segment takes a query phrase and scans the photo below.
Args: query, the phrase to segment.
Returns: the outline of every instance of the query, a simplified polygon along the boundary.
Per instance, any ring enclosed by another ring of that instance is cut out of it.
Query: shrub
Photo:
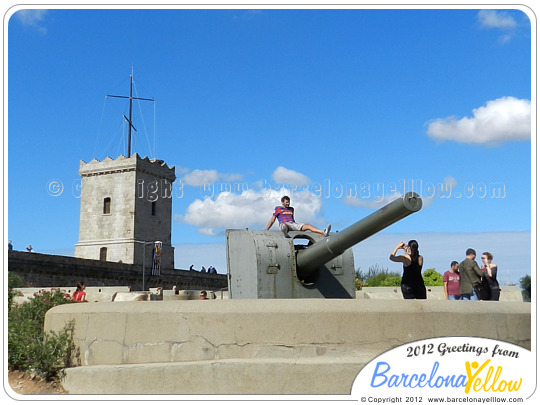
[[[437,272],[436,271],[435,269],[427,269],[423,274],[423,278],[425,286],[443,286],[443,276]]]
[[[11,273],[8,272],[8,310],[10,310],[13,302],[13,299],[18,293],[17,287],[18,288],[26,287],[21,277],[15,274]]]
[[[380,265],[376,264],[377,265],[370,266],[366,274],[359,269],[356,270],[356,274],[355,285],[357,290],[361,289],[364,286],[376,287],[379,286],[401,286],[401,274],[396,272],[391,272],[386,268],[381,267]],[[423,279],[426,286],[443,286],[443,276],[433,269],[428,269],[423,274]]]
[[[395,273],[391,273],[388,275],[382,280],[381,281],[379,285],[381,286],[390,287],[400,286],[401,284],[401,276],[400,276]]]
[[[355,271],[356,278],[360,280],[365,286],[369,280],[378,276],[381,274],[388,274],[388,268],[383,267],[378,264],[374,264],[369,267],[367,272],[363,272],[360,268]]]
[[[34,294],[34,298],[19,306],[12,306],[8,315],[8,364],[9,368],[31,373],[49,380],[60,379],[63,375],[63,369],[75,365],[79,355],[73,340],[74,326],[74,321],[69,322],[60,332],[45,333],[43,329],[45,313],[54,306],[73,302],[68,294],[58,289],[53,289],[48,291],[44,290]]]
[[[358,278],[362,281],[363,285],[371,287],[384,286],[399,286],[400,284],[401,277],[399,273],[389,271],[388,268],[384,268],[377,264],[376,264],[369,267],[367,273],[364,273],[359,270],[356,271],[357,278]]]
[[[527,275],[525,276],[524,276],[519,280],[522,291],[523,300],[526,302],[530,302],[531,300],[531,276]]]

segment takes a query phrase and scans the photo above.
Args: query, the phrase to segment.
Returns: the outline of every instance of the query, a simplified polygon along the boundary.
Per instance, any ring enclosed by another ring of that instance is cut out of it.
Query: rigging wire
[[[108,97],[105,97],[102,105],[102,109],[101,114],[98,130],[94,144],[93,152],[92,156],[96,156],[99,139],[100,139],[102,130],[104,117],[107,98]]]
[[[94,145],[93,156],[99,158],[109,156],[108,153],[112,152],[116,149],[117,155],[124,155],[125,153],[121,151],[126,149],[127,143],[125,109],[122,109],[122,120],[119,128],[111,133],[107,131],[107,133],[104,132],[104,127],[110,120],[109,116],[111,112],[109,107],[111,106],[109,101],[110,95],[104,97],[99,126]],[[146,101],[153,101],[154,105],[153,110],[153,149],[150,141],[144,114],[142,109],[140,100],[136,99],[138,98],[137,89],[133,80],[133,88],[135,95],[132,100],[136,100],[138,104],[140,119],[142,123],[142,132],[144,135],[149,157],[156,157],[156,103],[154,99],[142,99]],[[138,137],[133,137],[132,141],[134,145],[139,143],[142,147],[145,143],[142,139],[140,143]],[[100,150],[99,146],[102,141],[109,140],[104,149]]]
[[[154,140],[153,138],[154,144],[154,157],[157,158],[156,141],[156,106],[156,102],[154,102],[154,123],[153,121],[154,127],[153,133],[154,135]]]
[[[116,130],[111,137],[108,143],[102,152],[101,157],[102,159],[108,156],[114,158],[115,155],[111,156],[108,155],[108,151],[114,151],[114,144],[116,144],[116,153],[118,156],[123,154],[120,150],[125,150],[126,145],[125,136],[125,121],[122,116],[122,120]]]
[[[142,122],[143,128],[143,132],[145,136],[146,143],[148,147],[149,151],[149,157],[153,156],[152,155],[152,148],[149,141],[148,133],[146,123],[143,112],[142,111],[140,100],[137,100],[137,104],[139,109],[140,117]],[[137,88],[134,81],[133,86],[136,97],[138,97]]]

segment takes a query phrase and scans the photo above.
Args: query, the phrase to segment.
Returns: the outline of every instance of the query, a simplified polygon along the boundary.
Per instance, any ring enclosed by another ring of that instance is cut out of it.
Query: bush
[[[383,267],[378,264],[374,264],[369,267],[367,272],[363,272],[360,268],[355,271],[356,277],[358,279],[365,285],[368,281],[368,280],[373,278],[381,274],[387,274],[388,272],[388,268]]]
[[[433,269],[427,269],[423,274],[423,278],[425,286],[443,286],[443,276],[437,272]]]
[[[380,282],[379,286],[392,287],[398,286],[397,287],[401,286],[401,276],[396,273],[392,273],[388,275]]]
[[[367,285],[371,287],[386,286],[399,286],[400,284],[401,276],[397,273],[393,273],[386,271],[381,273],[374,276],[367,280]],[[395,283],[397,279],[397,284]]]
[[[69,322],[60,332],[45,333],[43,329],[45,313],[54,306],[73,302],[69,295],[58,289],[53,289],[48,291],[44,290],[34,294],[34,298],[19,306],[11,306],[8,316],[8,367],[13,370],[21,370],[44,378],[48,380],[60,379],[64,373],[63,369],[74,365],[79,356],[73,340],[74,326],[74,321]]]
[[[374,287],[381,286],[399,286],[400,284],[401,277],[399,273],[389,272],[388,268],[384,268],[377,264],[376,264],[369,267],[369,268],[366,274],[359,269],[357,269],[355,273],[356,273],[355,285],[357,290],[364,286]]]
[[[374,287],[383,286],[395,286],[399,287],[401,284],[401,274],[395,272],[391,272],[386,268],[381,267],[381,266],[377,264],[370,267],[366,273],[362,272],[360,269],[356,270],[356,274],[355,285],[357,290],[359,290],[364,286]],[[443,276],[433,269],[428,269],[423,274],[423,279],[426,286],[443,286]]]
[[[531,300],[531,276],[527,275],[526,275],[519,280],[522,291],[523,300],[526,302],[530,302]]]
[[[9,273],[8,271],[8,310],[10,310],[13,302],[13,299],[18,293],[17,287],[18,288],[26,287],[21,277],[15,274]]]

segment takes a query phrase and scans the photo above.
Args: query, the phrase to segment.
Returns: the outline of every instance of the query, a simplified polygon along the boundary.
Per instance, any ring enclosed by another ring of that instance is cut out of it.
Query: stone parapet
[[[515,302],[484,302],[428,300],[334,300],[315,299],[266,300],[169,301],[94,303],[64,305],[52,309],[46,314],[45,330],[59,330],[71,319],[75,320],[75,341],[81,352],[82,367],[67,370],[66,388],[72,393],[132,394],[147,393],[188,393],[225,394],[262,393],[275,394],[294,393],[311,394],[316,393],[349,394],[355,376],[367,362],[388,350],[403,344],[434,337],[463,336],[490,338],[518,345],[531,350],[531,304]],[[325,372],[334,374],[330,380],[343,379],[348,383],[320,389],[316,378],[306,385],[310,375]],[[87,392],[90,375],[109,375],[108,382],[93,385],[95,392]],[[148,381],[158,382],[168,369],[179,380],[164,378],[158,387],[146,386]],[[227,381],[230,372],[243,376],[226,388],[223,383]],[[191,384],[187,373],[197,376],[207,375],[203,382]],[[295,384],[293,376],[299,376]]]
[[[283,357],[354,356],[358,350],[386,350],[397,345],[431,337],[454,336],[474,336],[497,339],[530,349],[530,303],[416,301],[308,300],[233,300],[91,303],[81,305],[66,305],[57,307],[47,312],[46,329],[59,329],[69,318],[76,321],[76,341],[84,355],[84,365],[115,364],[134,364],[150,362],[217,360],[234,358]]]
[[[126,157],[122,155],[115,159],[108,157],[101,161],[93,159],[89,162],[80,161],[79,175],[82,177],[87,177],[106,174],[119,173],[129,171],[138,171],[150,174],[158,178],[166,179],[172,183],[176,179],[174,166],[169,167],[164,161],[156,159],[150,159],[147,157],[142,158],[136,153],[130,157]]]
[[[142,290],[143,271],[141,265],[136,265],[70,257],[66,256],[51,255],[13,251],[8,251],[8,271],[22,278],[24,282],[29,283],[34,286],[45,287],[72,286],[73,289],[79,281],[84,281],[87,287],[122,286],[129,286],[134,290]],[[172,289],[173,285],[178,289],[195,290],[202,289],[218,291],[227,287],[226,275],[220,274],[211,274],[185,270],[162,269],[159,275],[152,275],[148,266],[144,274],[145,289],[160,287],[164,289]]]
[[[107,287],[88,287],[85,289],[86,297],[86,301],[91,302],[111,302],[114,295],[118,293],[129,292],[129,286],[109,286]],[[36,294],[43,290],[59,289],[69,295],[72,296],[76,290],[76,286],[68,286],[66,287],[34,288],[17,288],[18,294],[13,298],[13,302],[18,305],[24,304],[34,297],[34,294]]]

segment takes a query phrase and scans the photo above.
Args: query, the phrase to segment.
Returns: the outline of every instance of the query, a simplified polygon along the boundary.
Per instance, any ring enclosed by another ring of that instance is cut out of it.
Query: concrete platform
[[[495,339],[515,344],[527,349],[531,348],[531,307],[529,303],[511,302],[483,302],[428,300],[357,300],[294,299],[290,300],[230,300],[91,303],[64,305],[52,309],[46,314],[45,329],[58,331],[70,318],[76,321],[75,340],[81,351],[82,367],[68,369],[64,386],[71,394],[247,394],[349,394],[355,377],[365,364],[382,353],[399,345],[427,338],[451,336],[474,336]]]

